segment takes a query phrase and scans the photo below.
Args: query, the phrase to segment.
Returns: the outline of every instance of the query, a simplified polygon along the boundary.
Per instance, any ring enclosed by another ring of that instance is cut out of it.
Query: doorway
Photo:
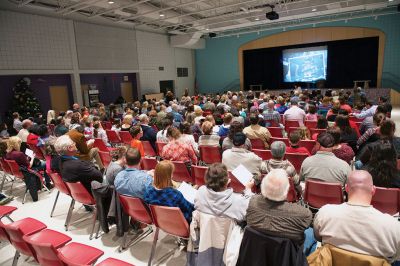
[[[121,88],[121,96],[124,98],[126,102],[133,102],[133,95],[132,82],[121,82],[120,86]]]
[[[174,86],[174,80],[165,80],[163,81],[159,81],[160,87],[160,93],[164,93],[165,96],[168,90],[169,91],[170,91],[174,93],[175,95]]]
[[[67,86],[50,86],[49,89],[51,104],[52,109],[57,113],[61,112],[62,111],[64,112],[69,109],[69,99],[68,90]]]

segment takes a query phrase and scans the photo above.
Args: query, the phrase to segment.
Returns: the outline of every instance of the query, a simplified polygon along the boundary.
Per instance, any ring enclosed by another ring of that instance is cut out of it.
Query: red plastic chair
[[[274,141],[282,141],[284,142],[286,146],[290,146],[289,139],[287,138],[283,138],[271,137],[270,140],[271,145]]]
[[[150,207],[156,229],[154,236],[153,243],[149,260],[148,265],[152,265],[152,260],[155,254],[158,237],[160,228],[166,233],[173,236],[181,238],[189,238],[189,225],[183,215],[181,211],[178,207],[168,207],[162,206],[150,205]]]
[[[311,155],[312,153],[312,152],[316,144],[316,141],[312,140],[300,140],[299,145],[300,147],[304,147],[308,150]]]
[[[279,123],[278,123],[274,120],[265,120],[265,123],[270,125],[269,126],[268,128],[271,127],[279,127]]]
[[[231,181],[228,186],[232,188],[234,192],[238,193],[242,193],[245,188],[243,184],[239,182],[237,178],[230,172],[232,171],[228,171],[228,175],[231,180]]]
[[[391,215],[394,215],[400,211],[400,189],[394,188],[390,188],[376,187],[376,191],[372,198],[372,202],[371,203],[374,207],[375,208],[384,213],[387,213]]]
[[[300,127],[299,121],[295,120],[285,120],[284,125],[285,125],[285,129],[287,132],[290,127],[294,127],[296,128]]]
[[[123,143],[127,145],[131,145],[130,144],[133,138],[132,137],[128,131],[120,131],[119,134],[119,136]]]
[[[117,259],[113,258],[107,258],[107,259],[103,261],[98,264],[95,265],[97,266],[134,266],[134,265]]]
[[[4,217],[6,218],[11,222],[13,222],[13,220],[8,216],[17,209],[17,207],[11,206],[0,206],[0,220],[4,218]]]
[[[108,141],[112,144],[110,145],[114,145],[122,143],[122,142],[117,132],[113,130],[106,130],[106,134],[108,138]]]
[[[190,174],[188,169],[185,163],[180,161],[173,161],[174,167],[175,165],[174,170],[172,178],[174,181],[181,182],[194,183],[194,181],[191,175]]]
[[[150,225],[154,224],[152,215],[149,208],[142,199],[135,197],[128,196],[119,194],[119,199],[121,203],[124,213],[130,216],[132,221],[137,221],[144,224]],[[148,229],[135,238],[134,242],[127,244],[127,238],[128,232],[125,232],[119,250],[120,252],[125,249],[137,243],[143,239],[148,235],[153,232],[152,228],[148,226]]]
[[[152,157],[158,156],[157,155],[152,146],[150,142],[148,141],[141,141],[144,149],[145,156]]]
[[[327,204],[340,204],[344,202],[343,192],[342,191],[342,187],[340,183],[330,183],[316,180],[312,180],[308,179],[305,184],[304,201],[306,204],[308,206],[315,209],[318,209]]]
[[[252,149],[253,152],[261,158],[263,159],[261,160],[267,160],[272,159],[272,157],[271,150],[259,149]]]
[[[200,161],[201,161],[206,164],[211,164],[215,163],[222,162],[222,157],[220,147],[214,146],[205,146],[201,145],[200,147],[199,145],[200,157]]]
[[[305,121],[304,123],[306,127],[311,130],[312,129],[317,127],[317,121],[313,120],[305,120]]]
[[[300,198],[300,194],[299,196],[295,188],[293,180],[291,177],[288,177],[289,181],[289,186],[290,184],[289,190],[287,196],[287,201],[290,202],[297,202]]]
[[[296,153],[286,153],[285,156],[286,159],[292,163],[294,167],[298,174],[300,172],[301,166],[303,162],[308,156],[308,154]]]
[[[251,145],[252,145],[252,149],[265,149],[265,145],[263,141],[260,139],[250,139]]]
[[[153,157],[144,157],[142,158],[141,159],[141,169],[144,170],[148,171],[150,170],[154,170],[156,166],[158,163],[157,159]]]
[[[34,145],[30,144],[27,143],[28,148],[34,152],[35,153],[35,157],[41,160],[46,160],[46,159],[42,150],[38,147]]]
[[[100,151],[99,149],[98,153],[101,160],[105,168],[107,168],[112,161],[112,158],[109,152]]]
[[[199,187],[203,185],[205,185],[205,180],[204,180],[206,172],[208,168],[209,167],[204,166],[200,166],[192,165],[191,167],[192,177],[194,178],[195,184]]]
[[[12,266],[13,265],[17,265],[18,259],[21,254],[25,255],[29,257],[35,257],[35,252],[29,244],[24,241],[23,236],[26,235],[30,235],[38,232],[45,229],[47,226],[41,222],[35,219],[31,218],[24,218],[24,219],[8,224],[4,224],[0,222],[0,226],[6,233],[10,242],[16,250]]]
[[[73,242],[59,249],[58,250],[58,255],[59,259],[63,262],[65,266],[89,266],[94,264],[104,253],[103,251],[93,247],[79,243]]]
[[[267,128],[270,133],[272,137],[278,137],[282,138],[283,137],[282,133],[282,129],[279,127],[269,127]]]
[[[58,173],[50,171],[47,171],[47,173],[52,181],[54,185],[54,187],[58,190],[53,206],[50,216],[51,218],[53,215],[53,213],[55,209],[55,207],[57,203],[60,192],[68,196],[70,196],[70,192],[64,181],[63,181],[61,176]]]
[[[5,181],[7,180],[11,180],[11,182],[14,182],[14,179],[12,177],[12,172],[9,166],[5,161],[4,159],[0,157],[0,169],[3,173],[3,178],[0,187],[0,191],[2,191],[4,186]]]
[[[156,142],[157,154],[158,156],[162,156],[161,155],[163,148],[167,143],[165,142],[157,142],[159,141]]]
[[[101,124],[104,130],[111,130],[112,126],[112,123],[108,121],[102,121]]]
[[[99,149],[99,151],[108,152],[115,150],[117,148],[107,147],[105,144],[102,139],[96,138],[95,137],[93,147],[95,147]]]
[[[12,174],[16,177],[23,180],[24,179],[24,175],[22,173],[19,169],[19,165],[13,160],[9,160],[5,159],[4,161],[6,162],[11,170]]]
[[[299,127],[289,127],[286,129],[287,135],[288,136],[290,136],[290,133],[294,131],[299,129]]]
[[[65,182],[65,183],[69,190],[71,194],[72,199],[70,207],[68,212],[66,226],[65,224],[65,228],[67,232],[70,222],[75,202],[76,201],[85,205],[91,206],[94,209],[92,218],[93,222],[92,223],[92,227],[89,239],[91,240],[94,232],[95,224],[96,226],[97,215],[97,211],[95,199],[93,197],[86,189],[82,184],[81,182],[72,183],[68,182]]]
[[[310,129],[311,136],[312,135],[316,134],[315,133],[319,134],[325,132],[326,132],[327,129],[321,129],[314,128]]]

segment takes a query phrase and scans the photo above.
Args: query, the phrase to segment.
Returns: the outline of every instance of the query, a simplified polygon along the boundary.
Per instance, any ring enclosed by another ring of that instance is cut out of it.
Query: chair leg
[[[24,204],[28,190],[29,189],[26,189],[24,194],[23,197],[22,204]]]
[[[65,230],[68,231],[68,226],[69,228],[70,221],[72,214],[72,213],[74,206],[75,200],[73,199],[72,198],[69,210],[67,216],[65,223]]]
[[[11,222],[15,222],[14,221],[10,216],[9,218],[9,215],[4,216]]]
[[[152,260],[155,254],[157,241],[158,241],[159,228],[157,227],[155,232],[152,246],[150,257],[148,262],[148,266],[151,266],[152,264]]]
[[[92,240],[95,227],[97,219],[97,209],[98,208],[94,207],[93,216],[93,220],[92,227],[90,235],[89,240]]]
[[[56,203],[57,203],[60,192],[59,190],[56,195],[56,196],[52,209],[50,216],[51,217],[53,217],[53,213],[55,209]]]
[[[14,178],[11,182],[10,195],[12,195],[13,187],[15,180]]]
[[[4,190],[3,189],[4,183],[6,179],[6,175],[7,174],[3,173],[3,177],[2,182],[0,187],[0,191]]]
[[[18,262],[19,256],[20,258],[20,254],[19,251],[16,251],[14,256],[12,266],[16,266]]]
[[[128,237],[129,231],[128,229],[128,232],[124,232],[124,234],[119,248],[118,250],[120,254],[125,248],[126,250],[126,242]]]

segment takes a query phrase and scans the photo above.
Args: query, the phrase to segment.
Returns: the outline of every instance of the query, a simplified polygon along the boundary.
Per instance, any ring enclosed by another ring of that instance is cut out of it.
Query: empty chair
[[[122,142],[117,132],[113,130],[106,130],[107,137],[109,142],[113,145],[119,144],[122,143]]]
[[[373,194],[371,205],[372,203],[373,207],[384,213],[387,213],[391,215],[394,215],[400,211],[400,189],[396,188],[390,188],[376,187],[376,190],[374,196]]]
[[[161,142],[157,141],[156,144],[157,151],[157,155],[160,156],[163,148],[167,143],[165,142]]]
[[[205,181],[204,179],[206,172],[208,168],[209,167],[203,166],[199,166],[193,165],[191,166],[192,176],[194,179],[195,184],[200,187],[200,186],[205,185]]]
[[[285,156],[286,159],[292,163],[294,167],[298,174],[300,172],[301,166],[303,162],[308,156],[308,154],[296,153],[286,153]]]
[[[253,152],[261,158],[263,159],[261,160],[267,160],[272,159],[272,157],[271,150],[259,149],[252,149]]]
[[[71,182],[67,182],[64,184],[66,184],[71,194],[72,199],[71,203],[67,217],[67,221],[65,227],[65,228],[67,232],[69,226],[75,202],[76,201],[85,205],[87,205],[93,208],[93,214],[92,218],[93,222],[92,223],[92,227],[89,239],[91,240],[93,235],[94,230],[97,218],[97,212],[96,203],[93,197],[86,189],[82,184],[81,182],[69,183]]]
[[[266,129],[268,129],[272,137],[278,137],[282,138],[283,137],[282,133],[282,129],[279,127],[269,127]]]
[[[342,187],[340,183],[330,183],[316,180],[312,180],[308,179],[306,181],[304,195],[304,201],[309,207],[313,208],[318,209],[327,204],[340,204],[344,202]]]
[[[311,140],[301,140],[299,141],[299,145],[300,147],[304,147],[310,152],[308,153],[312,154],[312,152],[315,146],[316,142],[317,141]]]
[[[254,149],[265,149],[265,145],[264,142],[260,139],[250,139],[251,145],[253,150]]]
[[[149,171],[150,170],[154,170],[158,162],[156,158],[148,157],[144,157],[142,158],[141,159],[141,169]]]
[[[144,149],[145,156],[152,157],[158,156],[157,155],[152,146],[150,142],[148,141],[141,141]]]
[[[315,120],[305,120],[305,123],[304,123],[307,128],[311,130],[312,128],[316,128],[317,126],[317,121]]]
[[[297,128],[300,127],[299,121],[295,120],[285,120],[284,124],[285,126],[285,130],[288,131],[289,127],[293,127]]]
[[[152,260],[155,254],[158,237],[160,228],[166,233],[173,236],[180,238],[189,238],[189,225],[183,215],[181,211],[178,207],[168,207],[162,206],[150,205],[150,207],[156,229],[154,236],[153,243],[148,265],[152,265]]]
[[[135,197],[128,196],[119,194],[119,199],[121,203],[124,213],[130,216],[132,221],[137,221],[144,224],[151,225],[153,224],[153,219],[149,208],[142,199]],[[137,243],[148,235],[154,230],[149,226],[147,230],[140,234],[140,236],[136,237],[132,243],[126,243],[128,232],[125,232],[119,250],[121,251],[132,245]]]
[[[220,162],[222,162],[222,157],[220,147],[214,146],[205,146],[201,145],[203,146],[199,146],[200,156],[200,161],[201,161],[206,164],[210,164]]]
[[[228,171],[228,175],[231,180],[231,181],[228,186],[232,188],[234,192],[238,193],[242,193],[245,189],[244,185],[241,183],[239,181],[231,172],[232,171]]]
[[[0,187],[0,191],[4,190],[3,189],[4,184],[6,180],[10,179],[12,183],[14,180],[11,176],[13,175],[11,170],[9,166],[5,161],[4,159],[0,157],[0,169],[3,173],[3,178]]]
[[[290,146],[289,139],[287,138],[281,138],[275,137],[271,137],[270,140],[271,145],[274,141],[282,141],[284,142],[286,146]]]
[[[106,168],[108,168],[109,164],[112,162],[112,158],[110,154],[111,153],[107,151],[107,152],[99,150],[98,153],[102,162],[103,166]]]
[[[194,183],[194,181],[190,174],[190,173],[185,163],[180,161],[173,161],[174,166],[174,170],[172,178],[174,181],[181,182]]]
[[[54,172],[50,171],[47,171],[47,173],[50,177],[53,183],[55,188],[58,190],[50,215],[50,217],[52,217],[57,203],[60,192],[68,196],[70,196],[70,192],[69,190],[59,173]]]
[[[98,266],[134,266],[134,265],[117,259],[113,258],[107,258],[107,259],[95,265]]]
[[[93,147],[95,147],[99,149],[99,151],[108,152],[115,150],[115,148],[109,147],[108,147],[104,144],[103,140],[99,138],[95,138],[94,141]]]
[[[101,257],[104,253],[104,252],[96,248],[86,245],[74,242],[73,242],[58,249],[58,256],[60,260],[65,264],[62,265],[71,266],[89,266],[94,264],[100,256]]]
[[[119,134],[119,136],[122,142],[127,145],[131,145],[130,144],[132,140],[132,137],[128,131],[120,131]]]

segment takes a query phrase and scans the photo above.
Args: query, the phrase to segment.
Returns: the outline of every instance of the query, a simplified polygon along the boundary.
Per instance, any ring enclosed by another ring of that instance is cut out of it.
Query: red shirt
[[[310,155],[309,151],[304,147],[294,147],[288,146],[290,147],[286,147],[286,153],[302,153]]]
[[[27,144],[28,144],[32,145],[37,146],[38,142],[38,138],[40,137],[32,133],[28,133],[30,134],[27,137]]]

